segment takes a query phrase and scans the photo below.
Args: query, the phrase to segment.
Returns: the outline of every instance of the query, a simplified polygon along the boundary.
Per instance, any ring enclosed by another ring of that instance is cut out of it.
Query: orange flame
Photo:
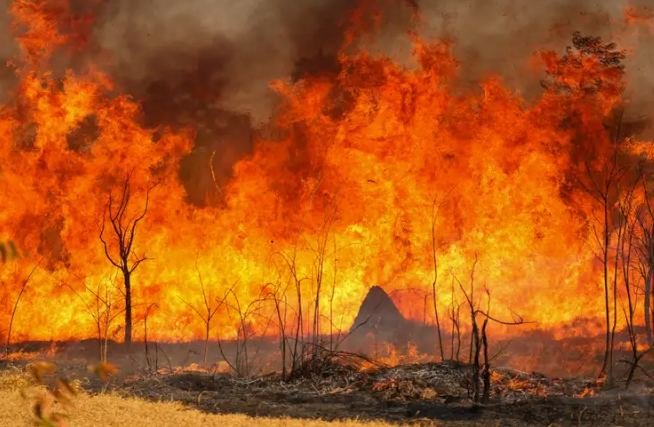
[[[152,302],[159,308],[148,315],[148,336],[154,339],[187,340],[205,337],[204,324],[192,308],[225,301],[214,319],[212,337],[234,338],[243,323],[234,312],[247,313],[246,326],[257,333],[273,333],[274,295],[284,300],[291,311],[298,312],[298,288],[308,305],[320,287],[319,320],[322,330],[348,329],[369,286],[381,285],[388,290],[417,289],[429,294],[434,279],[432,225],[436,239],[438,288],[446,295],[439,299],[441,313],[446,313],[452,276],[466,281],[475,256],[480,257],[475,276],[491,290],[494,312],[518,311],[538,323],[531,327],[555,329],[578,318],[602,318],[604,309],[601,273],[591,246],[588,222],[594,209],[588,196],[570,187],[570,180],[581,163],[580,153],[589,152],[595,161],[608,155],[611,139],[603,124],[613,108],[621,102],[620,75],[591,57],[578,57],[580,68],[547,51],[540,58],[556,82],[573,89],[570,95],[548,90],[536,101],[528,102],[493,78],[483,83],[479,94],[463,93],[457,85],[458,66],[449,43],[413,39],[416,68],[405,67],[386,57],[361,52],[340,55],[342,71],[336,80],[308,77],[298,84],[280,80],[271,85],[282,99],[275,123],[284,137],[279,140],[258,140],[254,152],[234,165],[234,177],[224,189],[226,205],[199,209],[189,204],[178,178],[179,162],[193,147],[194,133],[147,129],[139,124],[140,107],[128,96],[114,96],[111,77],[93,68],[82,74],[69,71],[59,80],[45,69],[54,51],[77,39],[67,2],[14,1],[11,10],[21,49],[20,86],[0,114],[2,178],[0,182],[0,227],[32,256],[0,268],[0,325],[8,324],[16,297],[37,256],[48,258],[47,266],[39,267],[27,287],[14,324],[14,339],[76,339],[94,336],[95,295],[113,295],[119,301],[122,278],[106,257],[98,236],[110,192],[118,197],[127,174],[133,189],[130,216],[143,209],[147,189],[154,185],[147,213],[137,231],[134,250],[149,257],[134,272],[134,308],[141,320]],[[400,308],[409,318],[435,320],[416,299],[406,295],[399,300]],[[560,126],[565,115],[572,112],[581,118],[574,129]],[[589,96],[582,87],[601,79],[604,90]],[[89,120],[94,124],[94,134],[82,131]],[[579,130],[588,142],[576,143]],[[142,336],[142,326],[135,327],[135,336]]]

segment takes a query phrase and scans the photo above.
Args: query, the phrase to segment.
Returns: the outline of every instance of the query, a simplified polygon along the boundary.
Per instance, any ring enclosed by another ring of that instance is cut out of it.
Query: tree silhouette
[[[127,213],[132,197],[129,175],[123,187],[121,197],[116,207],[116,201],[111,193],[104,214],[99,237],[103,244],[106,257],[112,264],[121,271],[124,279],[125,314],[125,328],[124,339],[127,344],[131,343],[132,335],[132,274],[143,261],[148,259],[144,256],[137,256],[133,247],[137,226],[147,213],[150,192],[152,187],[147,190],[145,205],[141,214],[131,218],[127,218]],[[113,235],[118,251],[117,257],[111,255],[108,243],[104,236],[107,213],[113,230]]]

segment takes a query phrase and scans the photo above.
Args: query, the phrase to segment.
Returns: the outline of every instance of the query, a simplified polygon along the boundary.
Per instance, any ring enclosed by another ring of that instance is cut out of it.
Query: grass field
[[[64,407],[67,417],[65,427],[144,427],[148,426],[195,427],[391,427],[407,426],[418,427],[607,427],[624,426],[643,427],[652,426],[650,395],[635,395],[631,398],[602,396],[566,401],[537,398],[522,404],[497,404],[484,407],[483,411],[474,411],[465,405],[443,404],[436,400],[418,400],[402,405],[393,396],[370,400],[365,406],[362,399],[371,399],[365,388],[330,400],[324,394],[310,400],[298,389],[292,387],[289,395],[269,386],[259,389],[255,386],[242,388],[211,376],[203,377],[193,373],[149,378],[125,382],[122,388],[114,386],[106,393],[104,378],[84,378],[72,381],[79,393],[70,392],[71,405]],[[42,396],[57,397],[58,401],[68,401],[56,392],[71,389],[68,383],[55,383],[59,375],[38,376],[29,366],[25,371],[14,367],[0,370],[0,427],[57,427],[53,424],[38,424],[34,409]],[[46,405],[41,413],[47,415],[61,411],[61,406]],[[343,421],[323,421],[322,419],[346,419]],[[202,377],[210,379],[211,383],[201,382]],[[210,384],[219,384],[219,389],[212,388]],[[48,391],[43,383],[51,385]]]
[[[242,415],[229,414],[225,415],[206,414],[175,402],[149,402],[134,398],[124,398],[113,394],[90,395],[81,392],[75,399],[73,405],[68,412],[69,417],[65,425],[72,427],[135,427],[156,426],[193,427],[198,426],[215,427],[252,427],[256,424],[268,427],[321,427],[336,424],[317,420],[305,420],[253,418]],[[35,427],[35,418],[31,409],[33,402],[29,397],[37,395],[45,389],[41,387],[34,387],[27,376],[21,373],[0,372],[0,427]],[[353,421],[337,423],[341,427],[365,426],[370,427],[387,425],[380,423],[362,423]]]
[[[330,422],[321,420],[309,419],[251,417],[243,415],[229,414],[208,414],[176,402],[151,402],[135,398],[127,398],[112,394],[90,395],[81,392],[75,399],[74,404],[67,412],[70,418],[65,421],[66,427],[168,427],[329,427],[398,427],[395,425],[378,421],[367,421],[347,420]],[[0,427],[34,427],[36,419],[31,408],[33,401],[28,400],[21,392],[30,382],[24,375],[10,375],[0,372]],[[437,422],[422,419],[420,424],[437,427],[498,427],[503,426],[502,422],[472,422],[468,421],[448,422]],[[31,393],[38,393],[38,389],[30,386]],[[416,422],[404,424],[415,426]]]
[[[74,407],[70,412],[71,417],[67,424],[71,427],[139,427],[143,426],[208,427],[252,427],[256,425],[268,427],[322,427],[336,424],[322,421],[308,420],[250,418],[242,415],[213,415],[186,408],[179,403],[151,403],[136,399],[126,399],[111,395],[90,396],[82,395],[77,400]],[[34,427],[34,418],[30,412],[29,404],[20,394],[19,390],[0,390],[0,427]],[[338,423],[342,427],[368,426],[372,427],[386,425],[379,423],[359,423],[354,421]]]
[[[91,395],[81,393],[75,399],[73,406],[68,412],[71,418],[65,421],[68,427],[147,427],[151,426],[192,427],[257,427],[386,427],[391,425],[380,422],[360,422],[355,420],[336,422],[304,419],[254,418],[243,415],[227,414],[223,415],[207,414],[175,402],[150,402],[134,398],[124,398],[113,394]],[[29,380],[25,375],[0,373],[0,427],[35,427],[35,418],[30,410],[32,402],[20,392],[29,386],[30,394],[38,393],[39,389],[30,386]]]

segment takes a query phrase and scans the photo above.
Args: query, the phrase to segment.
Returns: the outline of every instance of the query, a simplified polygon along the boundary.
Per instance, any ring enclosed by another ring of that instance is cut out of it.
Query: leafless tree
[[[31,278],[34,273],[46,256],[43,256],[34,266],[22,284],[14,305],[10,319],[7,335],[5,349],[5,357],[8,358],[10,348],[13,325],[16,313],[23,294]]]
[[[642,358],[651,352],[654,348],[651,343],[645,351],[639,352],[638,345],[638,334],[636,330],[635,316],[638,305],[636,288],[632,289],[632,258],[634,243],[634,239],[637,239],[637,234],[639,219],[644,212],[643,209],[638,210],[634,208],[633,203],[635,187],[638,183],[637,180],[624,197],[619,199],[619,211],[621,220],[625,225],[625,231],[622,239],[619,243],[618,249],[621,255],[622,267],[622,277],[626,295],[626,308],[624,303],[622,304],[632,356],[632,360],[621,361],[630,365],[625,384],[625,389],[629,389],[637,369]],[[649,267],[643,268],[642,263],[639,263],[640,275],[642,279],[647,280],[649,276]],[[640,229],[645,232],[648,229]],[[643,253],[647,254],[647,248]]]
[[[622,276],[626,297],[626,305],[622,300],[622,307],[631,349],[631,360],[620,360],[629,365],[625,386],[626,390],[630,387],[637,369],[643,369],[640,365],[641,360],[654,350],[654,345],[651,340],[650,306],[651,296],[651,285],[654,256],[653,239],[654,233],[652,209],[649,200],[647,177],[643,172],[643,164],[639,164],[635,179],[624,195],[618,198],[619,220],[625,229],[622,240],[618,242],[618,250],[621,256]],[[639,305],[638,299],[641,289],[635,281],[639,278],[644,282],[644,311],[648,346],[643,351],[639,351],[637,326],[635,318]],[[635,193],[639,183],[642,183],[643,199],[635,204]],[[636,276],[632,270],[638,271]]]
[[[203,299],[203,313],[196,307],[180,297],[180,299],[194,311],[198,315],[205,325],[205,341],[203,359],[204,368],[207,368],[208,350],[211,328],[211,322],[217,312],[224,303],[229,292],[233,292],[233,288],[238,284],[238,280],[228,289],[223,298],[215,300],[215,306],[207,295],[207,293],[196,259],[196,269],[199,281]]]
[[[471,396],[475,403],[488,403],[490,396],[490,381],[491,377],[490,368],[491,359],[488,354],[488,345],[487,328],[489,321],[499,324],[509,326],[523,325],[531,322],[526,321],[520,316],[512,312],[513,320],[509,321],[500,320],[490,315],[491,301],[489,289],[484,286],[484,290],[487,297],[487,306],[486,310],[480,309],[474,297],[475,286],[474,282],[475,270],[478,260],[477,254],[475,254],[475,259],[470,272],[470,280],[469,293],[464,287],[457,277],[452,273],[453,278],[457,281],[459,287],[467,302],[470,311],[471,325],[472,329],[471,338],[471,353],[470,358],[472,367],[471,390]],[[484,318],[481,329],[479,328],[478,319],[478,315]],[[480,360],[482,351],[484,360],[483,367]],[[480,394],[480,378],[484,388]]]
[[[461,339],[460,322],[460,309],[461,305],[455,298],[454,278],[452,278],[451,293],[451,298],[450,309],[448,315],[452,323],[451,338],[451,352],[450,359],[458,361],[460,360]],[[455,350],[455,338],[456,340],[456,353]]]
[[[337,191],[332,201],[327,204],[324,214],[323,222],[317,234],[315,244],[305,237],[306,244],[314,255],[313,272],[315,283],[315,295],[312,302],[313,306],[313,315],[312,336],[310,341],[314,344],[313,348],[316,348],[320,341],[322,333],[320,328],[322,317],[320,307],[325,274],[325,265],[328,257],[335,254],[328,254],[328,250],[329,239],[331,230],[337,218],[337,214],[339,207],[339,200]],[[332,290],[332,303],[333,301],[334,287]],[[334,280],[333,287],[337,286]]]
[[[636,183],[629,187],[625,198],[626,204],[623,201],[620,192],[620,183],[616,183],[616,197],[618,204],[617,219],[614,225],[616,232],[616,240],[615,257],[613,271],[613,318],[612,322],[610,347],[608,363],[608,370],[609,384],[612,388],[614,384],[613,368],[614,364],[613,358],[614,354],[617,321],[618,291],[618,279],[620,275],[620,264],[623,268],[623,272],[627,277],[622,276],[626,279],[626,285],[629,286],[629,271],[630,265],[624,263],[630,260],[631,248],[629,244],[629,252],[626,260],[625,257],[625,241],[628,237],[630,244],[632,236],[628,235],[630,228],[630,220],[631,202]]]
[[[111,326],[114,320],[123,313],[123,310],[115,310],[113,296],[114,298],[114,286],[113,281],[110,277],[107,284],[100,280],[94,290],[84,280],[77,275],[73,274],[83,286],[85,291],[92,295],[92,301],[88,302],[84,297],[77,289],[61,279],[57,279],[65,286],[72,290],[84,305],[88,313],[93,319],[95,325],[97,338],[99,343],[99,357],[101,362],[107,363],[107,351]]]
[[[285,286],[284,293],[285,297],[287,288],[292,287],[295,289],[297,306],[293,309],[293,336],[287,335],[285,331],[282,334],[285,338],[292,342],[290,347],[285,341],[282,345],[283,349],[282,356],[285,360],[287,347],[291,357],[291,372],[298,370],[303,363],[307,346],[304,340],[305,336],[304,323],[305,323],[303,303],[303,294],[302,287],[303,283],[311,279],[301,273],[298,263],[298,255],[300,251],[300,241],[303,237],[306,218],[310,211],[315,196],[323,180],[318,179],[312,188],[309,197],[309,202],[298,227],[296,239],[291,252],[278,251],[273,254],[282,258],[282,262],[288,271],[288,275],[284,274],[288,279],[289,286]],[[279,304],[281,301],[277,292],[273,294],[277,313],[279,318],[281,313]],[[324,267],[324,263],[319,260],[317,265]],[[331,224],[325,227],[328,236],[328,231]],[[276,291],[282,290],[280,286],[277,286]],[[285,326],[287,321],[282,324],[280,319],[280,324]],[[333,215],[328,217],[333,221]],[[324,242],[328,241],[325,237]],[[290,306],[286,305],[286,309]],[[326,242],[324,246],[326,249]]]
[[[143,209],[140,214],[130,217],[128,212],[133,195],[130,184],[130,178],[128,174],[123,186],[121,195],[116,206],[114,195],[110,193],[101,224],[99,237],[104,247],[105,255],[112,265],[121,271],[124,281],[125,311],[125,322],[124,341],[129,345],[132,339],[132,274],[140,264],[149,258],[135,254],[134,241],[137,227],[139,223],[145,216],[148,209],[150,192],[154,187],[148,188]],[[113,239],[117,247],[117,254],[112,255],[109,245],[105,237],[105,226],[107,215],[111,224],[113,232]]]
[[[234,315],[236,316],[236,341],[235,356],[231,362],[225,353],[220,338],[218,342],[219,349],[224,360],[237,376],[242,377],[246,377],[251,376],[254,372],[255,365],[254,364],[258,351],[254,355],[250,352],[249,343],[254,336],[251,326],[252,318],[257,317],[262,318],[267,322],[265,330],[261,333],[262,337],[266,335],[269,324],[270,325],[272,317],[266,317],[260,311],[262,304],[265,300],[266,289],[263,287],[258,297],[246,304],[242,303],[238,295],[233,288],[228,290],[223,300],[230,318]],[[228,301],[230,296],[233,302]]]
[[[277,281],[268,283],[264,287],[264,293],[267,293],[266,299],[272,300],[274,306],[273,310],[277,320],[277,325],[279,336],[279,343],[281,355],[282,375],[282,381],[287,380],[287,355],[288,351],[287,347],[288,341],[287,329],[288,321],[288,297],[286,292],[289,286],[283,287],[282,284],[282,274],[278,273]]]
[[[608,160],[604,162],[600,171],[593,171],[587,161],[585,164],[587,180],[582,179],[578,180],[582,187],[600,206],[603,214],[601,219],[594,218],[592,229],[600,253],[596,255],[603,266],[603,273],[605,305],[605,351],[602,365],[599,376],[605,378],[610,367],[612,342],[611,300],[610,283],[611,277],[609,271],[610,241],[615,229],[612,217],[612,207],[615,200],[616,189],[629,168],[619,166],[618,158],[619,154],[616,148]],[[613,292],[615,298],[617,285],[614,279]],[[614,318],[616,317],[614,305]]]
[[[145,312],[144,317],[144,345],[146,365],[150,372],[158,372],[158,347],[155,341],[155,357],[151,358],[149,350],[148,339],[148,334],[147,321],[151,310],[158,307],[157,303],[153,303],[148,306]]]
[[[636,217],[638,225],[638,239],[636,247],[639,271],[643,281],[644,287],[643,301],[644,313],[644,319],[648,345],[654,345],[652,326],[654,319],[654,307],[652,304],[652,298],[654,295],[654,288],[652,284],[654,280],[654,210],[652,204],[650,190],[648,186],[651,180],[647,179],[642,168],[639,172],[643,195],[643,201],[640,209]]]
[[[433,307],[437,332],[439,349],[440,353],[441,361],[445,360],[442,339],[440,322],[438,308],[438,297],[437,290],[438,270],[436,236],[436,222],[440,210],[449,195],[454,190],[454,186],[439,203],[435,197],[432,204],[431,221],[431,244],[433,264],[433,280],[432,285]]]

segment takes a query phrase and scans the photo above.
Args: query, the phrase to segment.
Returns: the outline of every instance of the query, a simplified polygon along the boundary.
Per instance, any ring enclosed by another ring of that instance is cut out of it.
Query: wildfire
[[[589,224],[597,208],[590,196],[573,184],[585,160],[598,163],[610,154],[611,134],[603,125],[621,101],[621,75],[594,57],[567,58],[545,51],[541,59],[554,84],[539,98],[529,102],[494,78],[483,82],[478,94],[458,87],[458,65],[449,43],[413,38],[415,67],[404,66],[387,57],[344,48],[338,78],[307,77],[298,83],[278,81],[271,84],[282,100],[274,123],[284,136],[279,140],[258,139],[253,153],[234,164],[233,178],[222,190],[226,204],[201,208],[190,205],[178,177],[179,163],[194,145],[193,128],[181,133],[141,126],[139,103],[126,95],[115,95],[111,77],[94,68],[55,78],[46,65],[56,50],[87,38],[78,35],[89,27],[88,17],[74,19],[66,1],[15,1],[10,9],[22,54],[15,61],[20,83],[0,114],[1,142],[0,229],[30,256],[0,267],[0,330],[10,323],[18,294],[25,290],[13,324],[13,340],[79,339],[96,336],[98,296],[115,301],[114,313],[120,313],[124,276],[108,261],[99,233],[113,233],[108,200],[120,201],[127,176],[131,193],[123,221],[134,221],[148,204],[128,256],[141,261],[132,276],[134,336],[143,338],[146,313],[149,338],[163,340],[204,339],[206,328],[198,314],[208,304],[216,309],[210,338],[233,338],[246,331],[274,335],[279,326],[275,303],[282,301],[287,312],[303,311],[307,331],[317,322],[320,331],[347,330],[370,286],[381,285],[388,291],[419,289],[422,295],[398,292],[399,309],[408,317],[434,323],[433,309],[424,310],[423,297],[431,292],[436,251],[439,311],[447,314],[453,277],[465,282],[476,257],[476,282],[489,288],[495,314],[516,311],[536,322],[528,327],[554,330],[579,318],[602,319],[605,313],[602,274]],[[109,237],[107,251],[117,255],[121,248]],[[586,86],[602,81],[602,89],[590,94]],[[577,117],[578,122],[562,127],[566,114]],[[118,317],[110,333],[118,337],[122,322]],[[28,284],[24,282],[41,259]],[[555,91],[564,84],[570,91]]]

